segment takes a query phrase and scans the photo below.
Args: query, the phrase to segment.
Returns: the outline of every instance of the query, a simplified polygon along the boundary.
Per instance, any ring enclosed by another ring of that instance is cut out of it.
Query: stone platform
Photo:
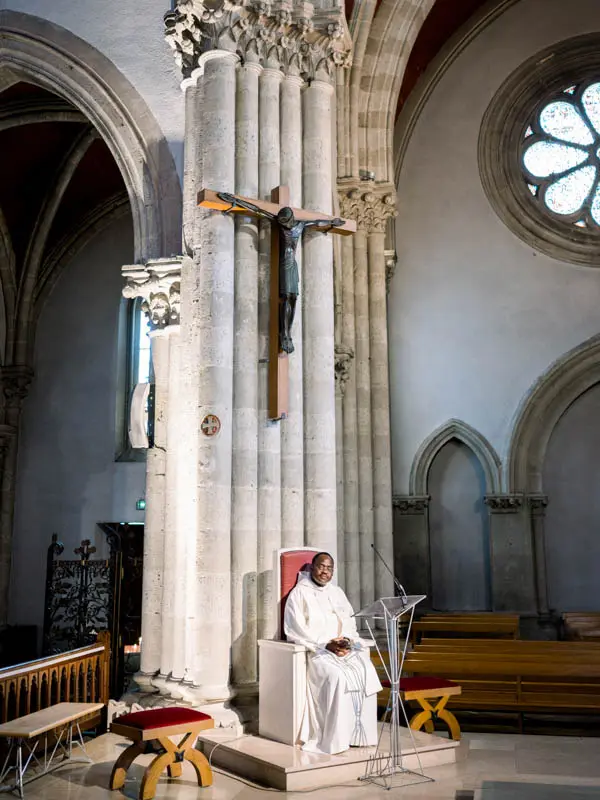
[[[374,755],[375,748],[352,748],[344,754],[330,756],[306,753],[296,748],[253,735],[243,735],[234,739],[229,729],[217,728],[203,733],[198,738],[199,746],[215,766],[219,766],[234,774],[283,791],[320,788],[353,781],[363,777],[368,759]],[[414,737],[423,770],[427,775],[427,768],[455,762],[458,742],[422,732],[414,732]],[[419,769],[418,759],[414,752],[409,732],[402,728],[401,737],[405,768],[412,770]],[[388,732],[385,724],[383,735],[384,748]]]

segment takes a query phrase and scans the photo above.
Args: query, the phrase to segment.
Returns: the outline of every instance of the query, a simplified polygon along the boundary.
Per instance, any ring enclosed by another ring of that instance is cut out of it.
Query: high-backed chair
[[[285,641],[283,630],[283,618],[287,597],[296,584],[298,573],[309,566],[318,550],[313,548],[283,548],[274,553],[273,588],[277,632],[274,640],[259,640],[259,735],[293,746],[297,743],[306,703],[306,647]]]

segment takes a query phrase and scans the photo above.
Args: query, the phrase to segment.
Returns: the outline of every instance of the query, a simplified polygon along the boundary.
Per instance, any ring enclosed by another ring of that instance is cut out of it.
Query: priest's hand
[[[326,649],[333,653],[335,655],[339,657],[344,657],[350,653],[350,641],[346,638],[339,638],[331,640],[326,646]]]

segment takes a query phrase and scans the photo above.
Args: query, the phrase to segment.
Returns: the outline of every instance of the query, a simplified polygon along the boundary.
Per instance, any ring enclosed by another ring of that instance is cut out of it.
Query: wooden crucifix
[[[296,249],[305,228],[309,227],[349,236],[356,231],[356,222],[289,207],[289,188],[281,186],[272,191],[270,202],[204,189],[199,192],[197,205],[226,213],[236,212],[267,219],[271,222],[270,318],[269,325],[269,388],[268,409],[269,419],[276,420],[284,419],[288,413],[289,388],[288,381],[288,355],[294,351],[291,333],[299,287],[299,276],[296,258]]]

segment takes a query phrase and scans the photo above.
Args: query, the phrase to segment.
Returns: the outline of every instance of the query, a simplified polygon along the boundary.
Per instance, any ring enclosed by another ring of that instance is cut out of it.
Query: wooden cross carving
[[[298,272],[295,257],[296,247],[306,226],[343,235],[350,235],[356,231],[356,222],[289,207],[289,191],[287,187],[279,186],[271,192],[271,202],[203,189],[198,194],[198,205],[227,213],[239,213],[267,219],[271,222],[270,317],[269,326],[269,388],[268,409],[269,419],[276,420],[284,419],[288,413],[289,388],[288,381],[288,354],[294,351],[291,332],[298,292]]]

